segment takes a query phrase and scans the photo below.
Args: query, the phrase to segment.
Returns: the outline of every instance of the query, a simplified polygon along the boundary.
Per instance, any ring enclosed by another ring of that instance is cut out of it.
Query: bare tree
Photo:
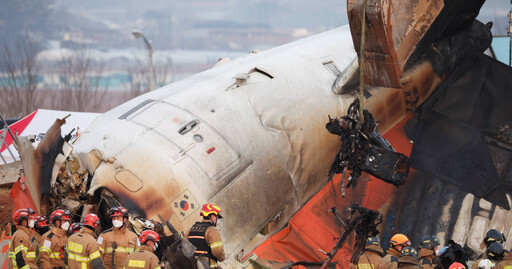
[[[100,111],[105,100],[105,97],[108,91],[108,79],[104,78],[105,72],[105,64],[102,62],[95,62],[90,56],[89,50],[85,48],[74,48],[69,56],[63,56],[63,61],[60,70],[61,75],[60,98],[56,99],[60,104],[53,104],[53,106],[60,109],[76,111]]]
[[[38,91],[38,78],[39,66],[37,60],[37,55],[41,49],[40,44],[29,37],[19,39],[16,43],[16,48],[13,52],[8,46],[4,45],[0,65],[3,70],[0,79],[0,107],[2,112],[8,117],[16,117],[28,114],[38,108],[40,101]]]
[[[146,62],[139,57],[135,56],[135,64],[128,66],[128,73],[130,77],[130,87],[127,98],[130,99],[134,98],[148,91],[148,87],[147,78],[149,77],[148,70]]]
[[[155,84],[158,88],[170,83],[172,78],[171,73],[171,71],[173,63],[172,59],[168,58],[166,58],[164,63],[156,65],[155,68]]]
[[[135,63],[128,67],[128,73],[131,79],[130,84],[130,89],[128,95],[128,99],[130,99],[138,96],[149,91],[149,64],[147,59],[147,55],[146,51],[139,51],[134,53],[134,57]],[[165,85],[171,82],[171,77],[172,59],[165,58],[165,60],[157,59],[154,70],[155,70],[155,84],[157,88]]]

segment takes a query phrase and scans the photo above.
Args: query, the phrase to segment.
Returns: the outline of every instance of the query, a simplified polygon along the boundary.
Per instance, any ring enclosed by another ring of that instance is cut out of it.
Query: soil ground
[[[13,204],[11,199],[9,195],[10,191],[10,188],[0,188],[0,224],[4,224],[6,222],[11,221],[12,216]]]

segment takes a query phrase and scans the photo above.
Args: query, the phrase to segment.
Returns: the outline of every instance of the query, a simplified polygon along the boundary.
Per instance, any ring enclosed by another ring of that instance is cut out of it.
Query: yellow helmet
[[[213,214],[217,215],[219,219],[223,217],[219,214],[223,211],[222,210],[220,207],[213,203],[207,203],[203,205],[202,208],[200,215],[206,217],[207,217],[211,214]]]

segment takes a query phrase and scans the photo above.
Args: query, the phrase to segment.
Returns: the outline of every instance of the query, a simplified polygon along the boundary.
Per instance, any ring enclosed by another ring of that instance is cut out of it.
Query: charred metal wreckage
[[[396,152],[389,142],[382,137],[378,132],[376,123],[371,113],[367,110],[363,110],[363,116],[359,115],[359,108],[360,104],[359,99],[356,99],[349,107],[346,116],[342,116],[341,120],[337,118],[329,120],[326,127],[329,132],[340,136],[341,142],[340,150],[335,159],[329,172],[329,178],[336,174],[342,173],[343,180],[348,169],[351,171],[350,176],[346,185],[342,184],[342,195],[345,195],[344,188],[352,186],[355,187],[358,179],[362,172],[366,172],[388,183],[399,186],[405,183],[409,170],[410,163],[408,157],[403,154]]]
[[[364,250],[366,241],[369,236],[376,236],[379,232],[376,227],[383,221],[383,217],[381,213],[363,207],[357,204],[352,204],[350,207],[346,208],[343,212],[346,217],[343,219],[335,207],[329,211],[333,212],[341,223],[343,232],[336,242],[332,249],[327,253],[320,249],[326,256],[325,260],[321,262],[302,261],[291,263],[282,268],[285,269],[289,269],[295,266],[304,266],[307,268],[336,268],[336,263],[333,263],[332,260],[338,251],[344,244],[346,240],[354,231],[355,235],[355,240],[353,253],[350,262],[356,264],[360,255]]]
[[[437,176],[441,179],[504,207],[508,208],[505,194],[512,191],[510,131],[512,116],[511,69],[482,54],[490,42],[489,26],[474,20],[484,0],[414,0],[410,1],[348,0],[350,31],[346,27],[275,49],[245,56],[134,99],[98,117],[75,143],[69,144],[61,137],[59,120],[52,126],[35,151],[28,140],[21,138],[18,142],[28,188],[39,211],[45,213],[58,206],[69,208],[78,216],[94,211],[100,215],[103,230],[109,227],[105,211],[119,203],[141,219],[130,217],[135,230],[150,226],[144,219],[160,215],[175,227],[165,226],[170,248],[190,253],[179,234],[194,223],[199,203],[210,201],[220,204],[231,216],[223,220],[221,233],[228,256],[234,260],[257,235],[266,238],[284,227],[289,219],[327,182],[325,175],[334,156],[331,174],[351,170],[350,184],[354,185],[361,172],[367,172],[395,185],[403,184],[408,170],[408,160],[393,149],[376,131],[386,132],[412,110],[415,114],[407,129],[413,143],[411,167]],[[362,118],[353,104],[360,68],[364,69],[365,98]],[[327,123],[328,131],[341,136],[337,139],[324,130],[326,115],[344,115],[348,107],[348,115]],[[362,27],[367,27],[365,50],[360,52]],[[233,80],[233,75],[242,72],[248,75],[242,84]],[[359,68],[354,49],[365,58]],[[182,200],[189,211],[181,210]]]

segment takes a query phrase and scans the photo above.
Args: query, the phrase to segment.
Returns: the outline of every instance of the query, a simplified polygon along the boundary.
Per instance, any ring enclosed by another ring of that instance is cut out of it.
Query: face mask
[[[32,219],[33,220],[30,220],[29,224],[29,228],[34,228],[34,222],[36,222]]]
[[[61,228],[67,231],[70,225],[70,223],[66,221],[67,222],[64,222],[61,226]]]
[[[154,247],[155,252],[158,247],[158,243],[156,243],[155,242]]]
[[[113,220],[112,223],[115,228],[119,228],[123,226],[123,221],[117,220]]]

